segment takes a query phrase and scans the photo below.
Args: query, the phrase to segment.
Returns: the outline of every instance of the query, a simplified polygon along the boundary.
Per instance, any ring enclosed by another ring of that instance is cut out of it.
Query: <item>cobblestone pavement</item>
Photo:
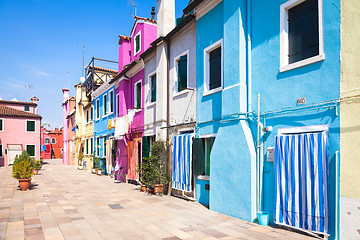
[[[48,164],[43,165],[39,175],[33,176],[31,191],[20,192],[17,180],[11,177],[11,167],[0,167],[0,239],[57,239],[188,239],[315,239],[304,235],[278,228],[264,227],[254,223],[250,223],[211,211],[199,204],[168,196],[155,196],[139,192],[139,186],[123,183],[113,183],[112,179],[108,177],[95,175],[85,171],[78,170],[71,166],[63,166],[60,160],[48,160]]]

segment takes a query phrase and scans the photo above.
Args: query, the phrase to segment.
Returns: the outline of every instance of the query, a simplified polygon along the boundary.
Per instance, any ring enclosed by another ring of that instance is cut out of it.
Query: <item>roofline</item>
[[[183,14],[187,14],[201,3],[203,0],[196,0],[192,1],[184,10],[183,8]]]
[[[20,105],[32,105],[37,106],[37,103],[31,102],[26,102],[14,101],[4,100],[0,100],[0,104],[2,103],[6,103]]]

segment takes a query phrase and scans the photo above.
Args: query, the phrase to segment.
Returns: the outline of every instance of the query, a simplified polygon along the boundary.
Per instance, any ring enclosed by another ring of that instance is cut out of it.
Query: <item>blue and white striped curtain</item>
[[[173,138],[173,175],[172,188],[189,192],[191,191],[192,169],[192,144],[194,135],[192,132],[187,134],[182,134],[178,135]]]
[[[285,135],[278,135],[275,139],[275,199],[274,203],[275,207],[274,212],[275,223],[289,226],[319,233],[328,233],[328,223],[329,219],[328,212],[328,150],[329,146],[328,139],[328,131],[323,132]]]

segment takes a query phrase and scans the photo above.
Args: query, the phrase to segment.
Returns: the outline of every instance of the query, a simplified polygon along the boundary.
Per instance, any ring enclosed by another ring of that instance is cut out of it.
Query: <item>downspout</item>
[[[340,197],[340,166],[339,155],[339,151],[336,151],[335,154],[336,159],[335,157],[336,162],[335,163],[336,165],[335,170],[336,168],[335,174],[336,172],[335,195],[335,213],[336,217],[335,218],[335,238],[333,239],[337,240],[340,239],[340,211],[339,207]]]
[[[167,104],[166,123],[167,128],[166,131],[166,137],[167,155],[167,173],[169,177],[170,175],[170,152],[169,148],[170,140],[170,127],[169,129],[170,123],[170,39],[166,39],[165,42],[166,40],[167,48],[166,46],[167,52],[166,56],[167,60]],[[169,183],[169,190],[171,185]],[[168,193],[171,192],[171,191],[168,191]]]

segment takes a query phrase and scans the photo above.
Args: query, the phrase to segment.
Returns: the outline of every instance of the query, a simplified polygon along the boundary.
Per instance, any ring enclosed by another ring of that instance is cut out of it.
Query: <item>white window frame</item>
[[[113,114],[115,109],[114,110],[114,106],[111,106],[111,92],[113,96],[112,99],[113,97],[113,104],[114,102],[114,90],[110,90],[108,93],[109,102],[108,100],[109,104],[108,103],[109,108],[109,114]],[[112,110],[110,109],[113,108]]]
[[[33,156],[29,156],[31,157],[35,157],[36,159],[36,148],[36,144],[25,144],[25,152],[27,150],[27,146],[34,146],[34,153],[35,155]]]
[[[36,133],[36,121],[34,120],[26,120],[25,123],[26,121],[25,128],[25,132],[29,132]],[[34,123],[34,131],[28,131],[27,128],[27,122],[30,122],[28,121],[33,121]]]
[[[108,114],[108,112],[105,113],[105,104],[106,104],[106,108],[108,111],[108,105],[107,107],[108,101],[108,95],[106,92],[103,96],[103,118],[107,116]],[[106,96],[106,102],[104,100]]]
[[[100,157],[100,150],[101,146],[100,139],[99,138],[101,137],[96,137],[96,156],[99,157]],[[99,140],[99,145],[97,144],[98,142],[98,138]]]
[[[89,138],[86,138],[85,141],[85,155],[89,155]],[[87,145],[86,147],[86,143],[87,141]]]
[[[134,83],[134,106],[133,104],[134,109],[138,107],[136,107],[137,94],[136,87],[139,82],[141,87],[143,86],[141,84],[142,80],[141,78],[140,80]],[[142,95],[141,97],[141,102],[140,100],[141,105],[140,108],[144,107],[142,105]]]
[[[155,105],[156,105],[156,100],[155,102],[151,102],[151,96],[152,98],[151,89],[151,79],[155,74],[156,76],[156,71],[154,71],[149,74],[148,75],[148,81],[149,85],[148,83],[149,89],[148,100],[146,105],[148,106],[146,107],[151,107]]]
[[[134,49],[133,47],[134,56],[138,54],[141,50],[141,39],[142,41],[141,29],[134,37],[134,43],[133,45]],[[140,35],[140,39],[139,43],[140,41],[140,46],[138,51],[136,53],[136,38],[139,34]]]
[[[0,118],[0,120],[3,120],[1,121],[2,125],[2,130],[0,130],[0,132],[4,132],[4,124],[5,126],[4,122],[4,118]]]
[[[116,94],[115,105],[115,115],[116,117],[120,117],[119,110],[120,101],[120,97],[119,94]]]
[[[94,144],[95,146],[94,141],[94,137],[91,137],[90,140],[90,154],[93,155],[94,151]],[[91,144],[92,142],[92,146],[91,148]]]
[[[179,93],[178,91],[178,63],[179,61],[181,56],[183,56],[187,55],[187,87],[188,89],[190,84],[189,67],[190,58],[189,49],[184,52],[180,54],[174,58],[174,70],[175,68],[174,75],[174,87],[173,96],[175,97],[189,92],[191,90],[185,89]]]
[[[1,148],[0,154],[0,158],[1,158],[5,157],[3,155],[4,148],[3,150],[3,144],[0,144]]]
[[[96,102],[96,110],[95,117],[96,115],[96,120],[99,120],[101,116],[100,105],[100,99],[97,99]],[[97,112],[99,111],[99,116],[97,116]]]
[[[307,0],[290,0],[280,6],[280,72],[284,72],[290,70],[298,68],[317,62],[325,60],[324,45],[323,22],[323,0],[318,0],[318,10],[319,10],[318,14],[319,20],[318,18],[319,28],[319,55],[315,56],[296,62],[289,64],[288,53],[289,55],[289,48],[288,25],[288,10],[300,4]]]
[[[47,144],[50,144],[50,138],[49,137],[45,137],[44,144],[46,144],[46,139],[48,139],[49,143]]]
[[[102,155],[103,158],[106,157],[106,154],[107,148],[105,152],[105,148],[107,147],[105,147],[107,139],[107,137],[105,136],[101,138],[103,138],[103,157]]]
[[[56,139],[57,138],[51,138],[51,144],[56,144]],[[53,141],[54,139],[55,141]]]
[[[223,39],[221,39],[219,40],[206,48],[205,48],[203,53],[204,55],[204,89],[203,96],[206,96],[223,90]],[[221,86],[217,88],[209,90],[210,76],[210,71],[209,60],[210,52],[214,50],[219,47],[221,47]]]
[[[89,117],[91,117],[88,119],[92,122],[94,119],[94,110],[93,105],[90,109]],[[92,113],[91,115],[91,111],[92,109]]]

